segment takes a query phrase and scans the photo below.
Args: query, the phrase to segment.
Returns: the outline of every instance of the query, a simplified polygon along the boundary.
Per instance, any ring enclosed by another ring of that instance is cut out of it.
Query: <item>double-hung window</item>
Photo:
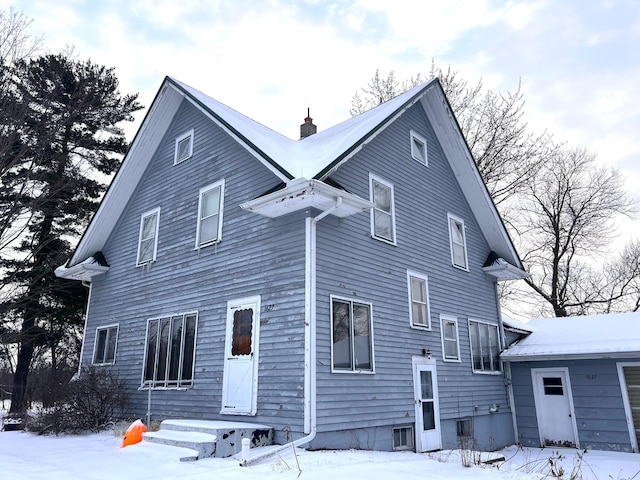
[[[332,370],[350,372],[374,372],[373,354],[372,309],[371,304],[331,296],[332,340]]]
[[[410,134],[411,148],[411,152],[412,158],[416,160],[425,165],[428,165],[427,154],[427,143],[426,139],[411,129]]]
[[[445,361],[460,362],[460,357],[458,335],[458,328],[457,319],[451,316],[441,315],[440,319],[441,321],[441,330],[443,354],[443,360]]]
[[[93,364],[98,365],[113,364],[115,361],[116,348],[118,331],[118,325],[109,325],[111,326],[99,327],[96,329],[96,333],[93,356]]]
[[[393,185],[375,176],[370,174],[370,199],[374,206],[371,210],[371,235],[375,238],[391,243],[395,243],[395,219],[394,196]]]
[[[451,255],[452,263],[455,267],[466,270],[468,269],[467,258],[467,253],[464,221],[450,214],[448,216],[450,239]]]
[[[499,359],[500,349],[500,344],[498,326],[491,324],[477,321],[469,320],[469,333],[471,346],[472,366],[474,372],[483,373],[496,373],[501,371],[501,367]]]
[[[149,319],[147,324],[146,345],[143,372],[143,386],[153,388],[184,388],[192,385],[194,373],[195,353],[197,322],[197,312],[174,315],[158,318]]]
[[[141,216],[138,247],[137,262],[138,266],[152,262],[156,260],[156,256],[158,236],[159,222],[160,208],[155,209],[144,213]]]
[[[192,129],[176,138],[175,143],[174,164],[180,163],[188,159],[192,156],[193,152],[193,146],[194,130]]]
[[[222,224],[224,193],[224,179],[200,189],[199,197],[198,218],[196,237],[196,248],[204,246],[220,241],[222,233]]]
[[[428,291],[428,279],[426,275],[413,272],[407,272],[407,276],[409,297],[410,319],[410,326],[425,329],[431,329],[430,318],[429,298]]]

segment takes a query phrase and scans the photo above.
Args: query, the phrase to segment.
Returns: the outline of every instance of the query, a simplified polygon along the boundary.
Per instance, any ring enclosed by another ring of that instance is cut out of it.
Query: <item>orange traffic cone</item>
[[[121,448],[126,446],[131,445],[138,443],[142,441],[142,434],[148,430],[139,418],[131,424],[125,433],[123,438],[123,442]]]

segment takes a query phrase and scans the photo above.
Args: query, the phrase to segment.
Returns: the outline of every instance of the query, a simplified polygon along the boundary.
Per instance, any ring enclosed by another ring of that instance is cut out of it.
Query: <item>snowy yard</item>
[[[552,478],[549,459],[557,456],[558,452],[565,457],[563,478],[569,479],[577,457],[574,449],[519,449],[512,447],[501,452],[509,461],[467,468],[462,466],[459,451],[446,451],[429,454],[417,454],[409,452],[334,451],[298,452],[297,459],[292,450],[252,467],[240,467],[238,461],[233,459],[206,459],[195,462],[179,462],[182,450],[146,442],[120,449],[121,439],[108,432],[82,436],[41,437],[22,432],[0,432],[0,478],[4,480],[21,479],[116,479],[121,480],[151,478],[155,480],[172,478],[199,479],[298,479],[297,461],[302,471],[299,478],[311,480],[344,479],[356,480],[401,479],[472,479],[477,480],[502,479],[506,480]],[[640,479],[640,454],[633,454],[589,451],[583,457],[579,478],[609,480]]]

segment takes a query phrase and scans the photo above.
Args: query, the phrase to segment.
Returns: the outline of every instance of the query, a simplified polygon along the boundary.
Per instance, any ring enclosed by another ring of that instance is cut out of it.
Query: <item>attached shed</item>
[[[640,433],[640,312],[630,313],[531,320],[525,326],[532,332],[503,351],[501,356],[510,372],[510,388],[517,442],[526,446],[573,446],[587,449],[638,452]]]

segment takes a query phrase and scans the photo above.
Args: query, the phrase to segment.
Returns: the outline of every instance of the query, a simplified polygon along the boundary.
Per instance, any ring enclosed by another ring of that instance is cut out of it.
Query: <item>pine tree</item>
[[[9,174],[3,181],[0,207],[5,210],[15,206],[10,200],[18,201],[23,215],[24,228],[19,239],[3,252],[0,262],[5,277],[0,312],[1,318],[12,320],[13,338],[18,347],[10,413],[19,414],[25,411],[27,378],[37,347],[48,347],[55,367],[56,341],[64,336],[60,326],[81,323],[86,294],[76,282],[55,278],[53,271],[70,256],[73,244],[86,226],[105,190],[104,178],[116,170],[128,146],[120,122],[132,120],[132,113],[141,108],[136,95],[122,95],[118,89],[118,81],[112,69],[85,61],[74,61],[62,55],[48,55],[31,60],[18,60],[11,72],[11,88],[18,105],[26,109],[13,150],[6,160],[12,162]]]

